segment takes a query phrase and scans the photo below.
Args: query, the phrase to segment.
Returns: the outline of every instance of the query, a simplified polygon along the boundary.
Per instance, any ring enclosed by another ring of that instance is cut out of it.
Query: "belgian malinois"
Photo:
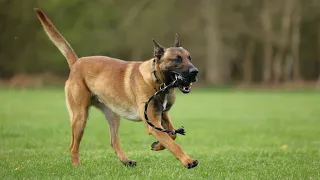
[[[119,140],[118,131],[120,124],[120,117],[135,121],[143,121],[145,122],[147,132],[155,137],[158,141],[152,144],[152,150],[156,151],[168,148],[176,158],[180,160],[183,165],[188,168],[192,168],[198,166],[198,161],[189,157],[175,141],[176,134],[168,134],[154,129],[147,124],[144,120],[144,106],[149,97],[162,87],[164,84],[168,84],[178,77],[180,81],[174,86],[179,88],[184,93],[189,93],[193,82],[197,80],[198,69],[192,64],[192,60],[189,52],[182,47],[177,34],[174,43],[174,47],[165,48],[153,40],[154,46],[154,58],[141,62],[130,62],[104,56],[93,56],[78,58],[72,48],[41,9],[35,8],[38,17],[46,33],[67,60],[70,70],[70,74],[68,79],[65,84],[65,89],[66,103],[70,118],[72,130],[72,138],[70,149],[73,165],[80,165],[79,154],[79,148],[88,116],[88,109],[92,106],[94,106],[103,112],[109,124],[110,137],[111,145],[121,162],[128,166],[136,166],[136,162],[128,158],[122,149]],[[175,100],[175,88],[172,88],[158,96],[150,103],[147,114],[151,122],[155,125],[170,130],[174,129],[168,113]]]

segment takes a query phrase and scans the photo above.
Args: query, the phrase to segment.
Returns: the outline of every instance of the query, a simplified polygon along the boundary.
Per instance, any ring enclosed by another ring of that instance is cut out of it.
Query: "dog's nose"
[[[198,69],[195,67],[193,67],[189,69],[189,77],[191,81],[192,82],[196,82],[197,80],[197,78],[196,77],[198,73]]]
[[[189,74],[191,74],[194,78],[198,73],[198,69],[195,67],[193,67],[189,69]]]

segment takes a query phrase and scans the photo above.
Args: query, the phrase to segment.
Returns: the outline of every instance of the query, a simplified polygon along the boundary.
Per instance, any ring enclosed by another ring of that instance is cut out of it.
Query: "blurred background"
[[[197,1],[175,0],[130,0],[126,1],[106,0],[89,1],[85,0],[54,0],[50,1],[30,0],[26,1],[16,0],[0,0],[0,85],[5,86],[21,87],[32,86],[40,87],[46,84],[57,83],[63,83],[68,76],[69,70],[67,63],[62,55],[46,36],[33,10],[34,7],[42,8],[53,22],[57,28],[69,42],[79,57],[94,55],[104,55],[127,60],[146,60],[152,58],[153,54],[152,38],[156,39],[159,43],[166,47],[172,46],[175,32],[179,33],[183,47],[190,51],[195,64],[200,71],[200,80],[198,84],[206,86],[216,85],[283,86],[298,86],[315,85],[319,79],[320,65],[320,0],[201,0]]]

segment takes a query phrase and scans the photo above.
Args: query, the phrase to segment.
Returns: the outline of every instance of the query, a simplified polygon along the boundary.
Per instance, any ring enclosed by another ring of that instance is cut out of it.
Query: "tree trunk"
[[[293,70],[294,62],[294,55],[290,52],[289,54],[288,52],[284,58],[283,73],[283,78],[284,82],[287,82],[292,81]]]
[[[204,31],[207,42],[206,49],[206,63],[205,78],[207,83],[212,84],[220,84],[224,82],[223,76],[221,62],[222,59],[221,54],[221,47],[222,43],[220,37],[221,37],[220,33],[219,24],[219,14],[220,0],[202,0],[203,14],[204,19],[206,23],[205,22],[205,26]]]
[[[248,43],[246,47],[246,49],[243,67],[244,73],[244,82],[248,84],[251,84],[253,79],[252,77],[253,73],[252,74],[253,70],[252,68],[253,66],[253,57],[255,49],[255,43],[254,39],[251,38]]]
[[[127,14],[124,19],[121,23],[120,27],[122,28],[120,29],[128,29],[129,26],[134,23],[134,21],[137,17],[143,10],[144,9],[148,6],[151,1],[152,0],[145,0],[143,1],[136,1],[137,3],[132,6],[127,13]]]
[[[318,79],[317,86],[320,87],[320,24],[319,22],[317,30],[318,34],[317,32],[318,38],[318,55],[319,69],[319,75]]]
[[[273,36],[272,34],[272,30],[271,17],[269,9],[268,0],[265,0],[264,3],[264,7],[263,11],[261,15],[264,41],[263,43],[264,45],[264,50],[263,69],[263,83],[268,84],[271,82],[271,73],[272,69],[271,68],[273,52],[272,41]]]
[[[301,7],[300,0],[295,0],[295,10],[292,17],[292,36],[291,49],[293,56],[294,59],[293,64],[293,80],[296,81],[301,81],[300,66],[300,57],[299,59],[300,53],[300,33],[301,11]]]
[[[278,46],[278,50],[276,55],[275,56],[273,67],[274,79],[274,83],[277,84],[282,80],[283,72],[282,73],[283,65],[283,61],[286,51],[288,43],[290,29],[292,8],[293,3],[292,0],[285,0],[284,9],[284,13],[282,19],[281,31]]]

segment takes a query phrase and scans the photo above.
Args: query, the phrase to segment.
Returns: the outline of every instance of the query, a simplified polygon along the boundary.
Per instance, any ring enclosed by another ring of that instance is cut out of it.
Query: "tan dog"
[[[65,57],[67,59],[71,72],[65,86],[66,102],[70,117],[72,129],[72,141],[70,146],[70,150],[72,158],[72,164],[76,165],[80,165],[79,154],[79,147],[84,131],[88,115],[88,110],[91,106],[95,106],[104,113],[109,125],[111,145],[121,161],[126,165],[131,166],[135,166],[136,162],[128,158],[120,146],[118,132],[121,117],[135,121],[141,121],[145,122],[147,132],[153,135],[159,142],[152,143],[152,150],[161,150],[166,148],[170,150],[175,157],[180,160],[182,164],[188,168],[192,168],[198,165],[198,161],[189,157],[175,141],[176,135],[168,134],[154,129],[147,124],[144,118],[144,106],[149,97],[155,93],[164,83],[168,84],[178,77],[180,80],[177,86],[183,93],[190,93],[191,84],[196,81],[197,69],[191,62],[191,57],[188,51],[181,47],[177,35],[175,41],[175,47],[165,48],[160,45],[154,40],[154,52],[155,58],[142,62],[128,62],[109,57],[101,56],[94,56],[78,58],[74,51],[68,43],[56,29],[52,23],[41,9],[36,8],[35,10],[40,21],[45,31],[49,37]],[[157,96],[149,105],[147,114],[151,122],[156,126],[165,128],[170,130],[174,129],[168,113],[175,100],[175,88],[171,88],[170,90]]]

